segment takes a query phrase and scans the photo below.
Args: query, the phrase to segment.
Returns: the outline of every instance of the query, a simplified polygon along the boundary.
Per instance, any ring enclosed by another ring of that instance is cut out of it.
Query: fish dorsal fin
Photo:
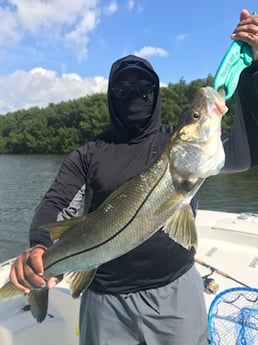
[[[74,272],[66,273],[65,275],[65,279],[69,286],[73,298],[75,298],[79,297],[79,296],[83,290],[87,288],[91,283],[96,273],[97,269],[93,269],[93,270],[81,272]]]
[[[40,228],[49,231],[50,235],[52,240],[55,240],[60,239],[60,238],[68,229],[77,225],[83,222],[85,218],[85,216],[80,216],[82,217],[75,217],[71,219],[59,221],[51,223],[43,224],[45,225],[40,226]]]
[[[166,233],[173,239],[189,250],[192,246],[197,248],[197,234],[194,216],[190,205],[189,204],[182,207],[175,211],[171,217],[167,220],[163,228]]]

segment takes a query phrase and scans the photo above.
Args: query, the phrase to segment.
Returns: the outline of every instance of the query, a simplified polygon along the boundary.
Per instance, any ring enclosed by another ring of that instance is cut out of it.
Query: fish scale
[[[45,256],[45,278],[61,273],[59,271],[79,271],[92,268],[117,257],[134,248],[153,234],[160,226],[161,215],[155,216],[155,211],[159,208],[160,204],[167,200],[168,195],[173,195],[174,189],[169,169],[169,160],[168,153],[164,153],[155,165],[138,176],[127,184],[114,195],[103,203],[96,212],[89,214],[85,219],[84,225],[79,228],[74,228],[74,236],[80,237],[79,233],[85,231],[84,228],[88,227],[87,236],[84,242],[79,241],[77,248],[70,248],[71,231],[68,236],[64,235],[61,241],[56,243],[56,246],[49,249]],[[93,257],[91,252],[98,248],[98,255]],[[105,233],[103,231],[109,223],[109,228]],[[57,250],[59,245],[62,246],[62,252]],[[63,254],[64,250],[67,255],[65,259]],[[166,220],[167,214],[165,215],[162,223]],[[53,265],[54,260],[59,263]]]

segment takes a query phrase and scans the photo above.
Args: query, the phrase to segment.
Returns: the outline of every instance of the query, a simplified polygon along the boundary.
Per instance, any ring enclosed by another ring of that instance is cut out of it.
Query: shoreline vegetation
[[[103,93],[99,93],[56,104],[50,103],[46,108],[33,107],[26,110],[18,110],[4,115],[0,115],[0,154],[66,154],[98,134],[106,128],[109,123],[107,101],[107,95]],[[169,83],[167,87],[161,87],[162,117],[162,122],[176,124],[181,113],[188,109],[198,89],[204,86],[213,86],[213,77],[209,75],[204,79],[199,79],[186,83],[183,78],[177,83]],[[233,122],[234,110],[234,97],[227,102],[229,110],[223,121],[222,126],[223,130],[230,131]]]

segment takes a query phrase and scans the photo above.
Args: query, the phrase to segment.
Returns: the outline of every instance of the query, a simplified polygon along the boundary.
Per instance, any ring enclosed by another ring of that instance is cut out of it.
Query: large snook
[[[53,240],[57,240],[47,251],[44,257],[45,279],[68,272],[75,272],[70,275],[70,287],[74,297],[78,296],[90,283],[99,265],[125,254],[146,240],[163,226],[163,230],[173,239],[188,249],[197,245],[197,236],[193,214],[189,203],[194,195],[208,176],[218,174],[224,163],[225,156],[221,140],[221,120],[227,109],[223,99],[213,88],[205,87],[199,91],[190,109],[181,116],[179,125],[157,161],[150,167],[134,178],[120,187],[105,200],[97,210],[85,216],[49,224],[44,226],[50,233]],[[48,293],[47,289],[32,289],[28,296],[32,313],[38,322],[44,321],[47,311],[47,301]],[[15,289],[11,283],[7,283],[0,291],[0,298],[10,298]]]

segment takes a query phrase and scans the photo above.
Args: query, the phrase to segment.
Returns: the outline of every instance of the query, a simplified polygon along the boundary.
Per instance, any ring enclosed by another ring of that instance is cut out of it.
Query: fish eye
[[[192,113],[192,118],[193,120],[197,120],[200,119],[200,114],[199,113],[195,111],[195,112]]]

